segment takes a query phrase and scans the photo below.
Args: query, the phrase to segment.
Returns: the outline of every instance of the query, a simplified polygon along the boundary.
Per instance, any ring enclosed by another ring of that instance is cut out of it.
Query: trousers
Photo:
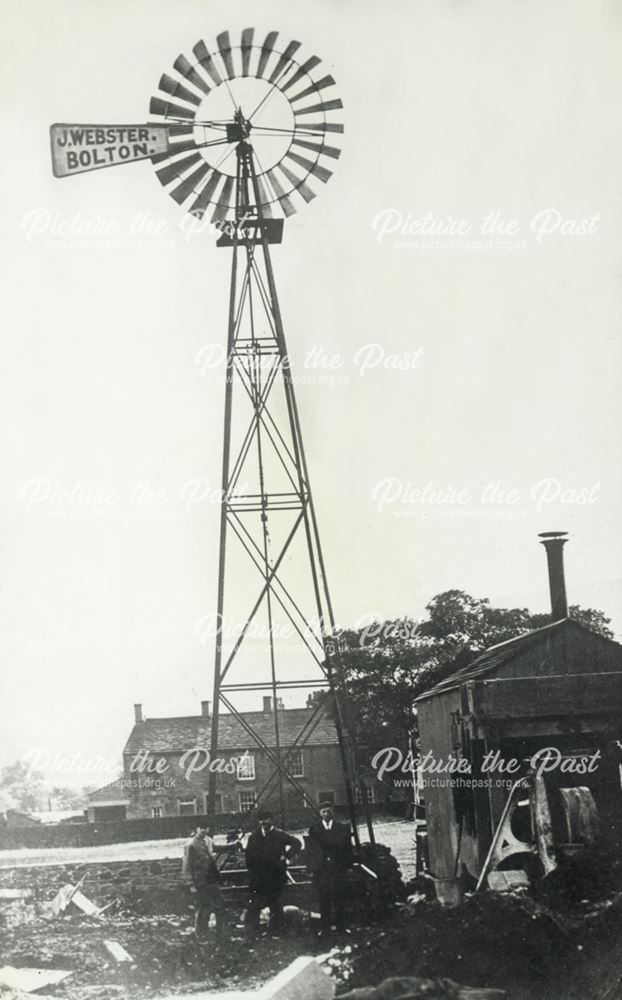
[[[315,886],[317,890],[319,899],[319,907],[322,929],[328,929],[334,924],[340,930],[345,929],[345,907],[347,892],[347,880],[345,872],[331,866],[322,866],[316,873],[314,877]]]
[[[195,929],[197,935],[204,935],[208,932],[210,915],[214,913],[216,920],[216,937],[220,938],[224,929],[225,919],[225,902],[219,885],[214,883],[202,883],[197,885],[195,898],[196,902]]]
[[[259,928],[261,910],[268,906],[270,912],[269,931],[279,931],[283,925],[283,917],[282,888],[276,888],[266,892],[251,890],[247,907],[245,920],[247,931],[254,932]]]

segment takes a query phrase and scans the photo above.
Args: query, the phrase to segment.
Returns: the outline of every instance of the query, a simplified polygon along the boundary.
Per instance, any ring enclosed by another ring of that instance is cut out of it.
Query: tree
[[[31,769],[28,764],[22,761],[15,761],[14,763],[4,766],[0,774],[0,790],[6,793],[10,799],[14,802],[17,809],[27,812],[35,811],[39,807],[44,790],[44,781],[42,773]]]
[[[50,791],[49,796],[50,800],[53,804],[52,808],[59,810],[74,810],[77,812],[83,811],[88,805],[88,793],[94,790],[92,786],[84,786],[81,788],[75,788],[63,786],[55,786]]]
[[[416,724],[414,705],[415,698],[444,677],[467,665],[486,648],[549,623],[549,615],[536,615],[523,608],[508,609],[492,607],[488,599],[475,598],[459,590],[449,590],[434,597],[427,606],[425,619],[419,622],[409,618],[373,623],[359,630],[343,630],[340,634],[341,655],[351,715],[351,722],[357,744],[372,752],[386,746],[409,747]],[[600,611],[572,606],[570,616],[602,636],[612,638],[609,621]],[[308,700],[312,705],[320,695],[316,693]]]

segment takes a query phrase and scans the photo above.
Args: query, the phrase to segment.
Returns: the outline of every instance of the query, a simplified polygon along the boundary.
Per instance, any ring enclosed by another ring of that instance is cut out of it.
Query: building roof
[[[547,642],[551,635],[563,630],[578,630],[582,635],[591,637],[594,641],[620,647],[615,641],[600,635],[578,621],[568,618],[564,618],[490,647],[478,656],[467,666],[453,673],[419,696],[415,701],[421,701],[453,689],[468,681],[478,679],[489,674],[530,648]]]
[[[42,824],[59,823],[74,818],[83,818],[83,813],[78,809],[66,809],[64,810],[38,810],[33,814]]]
[[[91,792],[87,796],[90,804],[95,804],[100,803],[106,804],[128,802],[127,788],[124,783],[124,779],[120,777],[112,782],[102,787]]]
[[[195,716],[164,718],[149,718],[135,724],[124,749],[125,754],[145,750],[149,752],[184,751],[199,747],[210,747],[212,717]],[[219,751],[244,751],[258,744],[234,715],[222,712],[219,716],[218,735]],[[281,709],[278,714],[280,743],[284,747],[293,746],[315,709],[311,708]],[[273,712],[256,711],[240,713],[251,728],[268,747],[275,747],[275,730]],[[319,720],[308,739],[300,746],[336,745],[338,740],[334,722],[324,714]]]

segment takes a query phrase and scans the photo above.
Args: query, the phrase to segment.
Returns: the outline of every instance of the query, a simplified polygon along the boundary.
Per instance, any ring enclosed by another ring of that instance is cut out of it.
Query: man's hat
[[[324,800],[319,803],[319,809],[331,808],[332,810],[334,804],[330,801],[328,800]]]
[[[259,811],[257,815],[258,821],[268,820],[273,818],[272,812],[264,809]]]

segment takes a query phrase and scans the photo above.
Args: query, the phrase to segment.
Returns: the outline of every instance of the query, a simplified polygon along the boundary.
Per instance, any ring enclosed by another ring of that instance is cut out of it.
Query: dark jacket
[[[349,826],[333,820],[331,829],[327,830],[320,819],[312,824],[309,830],[308,847],[308,867],[313,871],[327,870],[331,869],[340,871],[344,871],[353,864],[353,855],[351,843],[351,832]]]
[[[299,839],[273,827],[264,835],[261,830],[255,831],[249,838],[246,849],[246,863],[249,874],[249,887],[251,891],[269,895],[280,891],[287,881],[286,868],[286,858],[298,852],[302,848]]]

